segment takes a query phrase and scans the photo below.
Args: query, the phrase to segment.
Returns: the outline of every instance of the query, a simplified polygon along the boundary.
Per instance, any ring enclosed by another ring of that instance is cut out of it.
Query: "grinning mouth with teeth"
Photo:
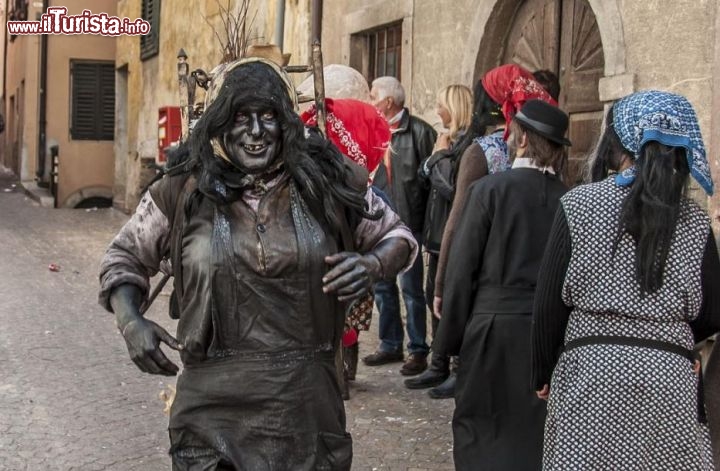
[[[247,151],[254,152],[258,152],[263,150],[268,146],[264,144],[259,144],[255,145],[251,144],[243,144],[243,148]]]

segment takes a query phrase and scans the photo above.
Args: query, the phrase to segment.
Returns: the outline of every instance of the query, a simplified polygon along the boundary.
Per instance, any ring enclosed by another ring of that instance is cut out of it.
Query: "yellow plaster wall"
[[[17,162],[17,166],[14,170],[18,170],[20,178],[24,181],[33,180],[36,167],[36,155],[38,132],[37,116],[38,112],[38,66],[39,36],[25,36],[17,35],[14,40],[8,43],[7,58],[7,80],[6,85],[8,105],[10,95],[15,97],[16,110],[7,110],[14,117],[6,116],[6,122],[14,121],[17,129],[9,129],[4,133],[8,148],[19,136]],[[29,13],[33,18],[35,10],[30,6]]]

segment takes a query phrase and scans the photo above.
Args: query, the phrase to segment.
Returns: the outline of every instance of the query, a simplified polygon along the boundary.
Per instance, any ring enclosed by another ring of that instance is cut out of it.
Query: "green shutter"
[[[110,62],[97,62],[71,61],[71,68],[72,79],[71,88],[71,138],[75,140],[114,140],[114,101],[115,97],[114,64]]]
[[[151,29],[149,34],[140,36],[140,56],[141,60],[145,60],[158,54],[159,50],[159,40],[160,12],[161,0],[143,0],[142,5],[142,18],[151,24]]]

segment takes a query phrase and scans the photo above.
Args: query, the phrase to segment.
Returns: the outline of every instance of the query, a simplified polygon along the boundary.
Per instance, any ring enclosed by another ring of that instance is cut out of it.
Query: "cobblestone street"
[[[158,394],[175,380],[143,374],[131,363],[112,316],[104,312],[96,302],[98,264],[108,242],[128,217],[114,209],[82,210],[56,210],[38,207],[8,176],[0,176],[0,381],[0,470],[169,470],[167,420]],[[451,431],[452,401],[430,400],[424,391],[409,391],[403,387],[398,364],[370,369],[361,363],[350,401],[346,403],[350,431],[354,438],[354,470],[452,470]],[[167,296],[163,293],[147,315],[174,332],[174,326],[167,316]],[[361,337],[361,357],[372,352],[377,344],[377,318],[370,333]],[[58,273],[47,269],[51,262],[60,266]]]

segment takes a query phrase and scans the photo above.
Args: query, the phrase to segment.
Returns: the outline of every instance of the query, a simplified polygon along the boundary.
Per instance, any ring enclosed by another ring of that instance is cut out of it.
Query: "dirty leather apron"
[[[352,454],[351,437],[345,430],[344,408],[337,382],[334,359],[343,325],[343,306],[322,292],[321,277],[328,270],[323,258],[337,250],[336,240],[327,236],[310,212],[292,183],[286,180],[263,195],[256,214],[243,200],[219,210],[206,200],[184,226],[182,240],[182,292],[178,298],[181,309],[177,338],[186,346],[183,356],[184,369],[178,380],[176,397],[172,407],[169,428],[174,470],[181,471],[234,469],[239,470],[349,470]],[[224,211],[225,227],[215,211]]]

